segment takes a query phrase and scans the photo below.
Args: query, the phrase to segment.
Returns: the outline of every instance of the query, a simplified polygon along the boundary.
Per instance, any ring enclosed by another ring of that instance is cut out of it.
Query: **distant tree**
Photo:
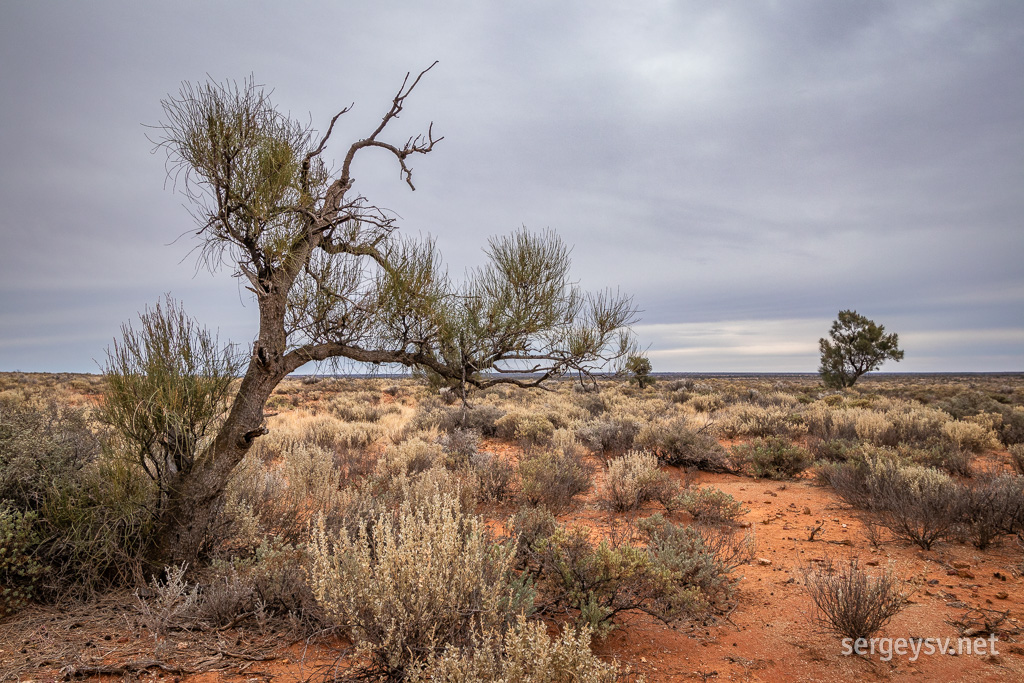
[[[489,262],[458,285],[450,280],[431,239],[416,240],[398,235],[394,215],[354,192],[353,161],[366,150],[377,149],[395,158],[403,180],[414,190],[411,158],[429,153],[440,140],[431,130],[397,145],[382,138],[386,129],[402,113],[406,100],[431,66],[410,80],[408,75],[374,131],[349,145],[335,167],[322,158],[343,110],[332,119],[323,136],[274,107],[264,89],[253,82],[188,85],[162,103],[166,119],[156,127],[156,145],[167,152],[168,169],[193,206],[205,262],[212,268],[226,262],[254,296],[259,312],[258,334],[227,413],[211,443],[185,468],[176,469],[166,483],[169,499],[158,541],[164,560],[191,560],[208,542],[213,514],[230,474],[257,438],[267,432],[263,407],[280,380],[310,361],[346,360],[370,365],[393,364],[425,370],[465,398],[468,389],[502,383],[531,388],[572,371],[584,375],[626,359],[635,349],[629,327],[636,320],[631,298],[608,291],[591,295],[579,290],[569,278],[569,250],[554,233],[518,232],[488,241]]]
[[[851,310],[839,311],[837,320],[833,322],[828,339],[820,338],[821,363],[819,372],[826,387],[843,388],[852,386],[859,377],[878,368],[887,360],[900,361],[904,356],[904,351],[898,348],[898,334],[884,334],[884,327]]]
[[[631,383],[635,383],[642,389],[653,385],[657,380],[649,374],[652,372],[652,366],[649,359],[642,355],[632,355],[627,358],[625,365],[625,370],[628,374]]]

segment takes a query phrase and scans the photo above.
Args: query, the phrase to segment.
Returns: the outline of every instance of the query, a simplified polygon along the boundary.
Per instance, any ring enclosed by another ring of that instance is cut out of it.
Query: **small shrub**
[[[469,429],[458,429],[444,435],[441,439],[441,445],[446,455],[446,465],[453,470],[467,465],[477,453],[480,437],[480,431]]]
[[[597,420],[585,424],[577,429],[576,434],[578,439],[590,450],[604,454],[605,456],[624,453],[633,447],[634,441],[641,428],[642,424],[639,420],[629,417],[610,417],[605,419]]]
[[[740,404],[731,409],[730,414],[718,429],[724,436],[731,437],[744,436],[753,437],[798,436],[806,432],[803,425],[799,425],[792,419],[788,410],[784,408],[775,406],[762,406],[747,404]]]
[[[519,463],[519,470],[523,495],[526,501],[533,505],[543,504],[554,512],[559,512],[569,507],[572,503],[573,498],[589,490],[593,480],[593,469],[577,455],[558,451],[539,451],[524,456]]]
[[[724,407],[725,401],[722,396],[716,393],[698,394],[688,398],[683,404],[698,412],[710,413],[718,410]]]
[[[1011,446],[1024,443],[1024,407],[1018,406],[1013,406],[1015,407],[1003,409],[1002,414],[1002,419],[999,429],[999,438],[1002,443],[1007,446]]]
[[[35,529],[36,513],[17,510],[4,501],[0,501],[0,617],[18,611],[34,596],[37,582],[44,569],[37,559],[32,555],[38,540]]]
[[[509,519],[508,526],[511,536],[515,540],[517,551],[517,567],[536,569],[535,565],[537,561],[536,549],[540,541],[551,536],[559,526],[552,512],[543,507],[536,507],[526,506],[521,508]]]
[[[604,499],[613,509],[619,512],[638,509],[647,502],[655,500],[663,502],[670,501],[678,492],[678,486],[668,474],[659,470],[657,459],[654,455],[644,452],[634,451],[609,462],[604,493]]]
[[[555,424],[543,414],[521,411],[506,414],[495,423],[497,434],[501,438],[520,441],[524,446],[541,445],[549,442],[555,430]]]
[[[99,456],[100,443],[90,428],[84,411],[62,406],[54,401],[41,404],[21,399],[2,397],[0,401],[0,500],[9,500],[17,509],[37,511],[44,506],[47,493],[74,487],[83,468]]]
[[[1006,473],[984,472],[967,485],[959,488],[958,521],[964,527],[970,540],[977,548],[984,550],[1002,535],[1024,530],[1024,478]]]
[[[606,540],[592,546],[588,530],[579,528],[567,529],[559,526],[551,536],[540,539],[535,549],[541,563],[540,584],[544,595],[554,607],[577,611],[577,624],[588,627],[601,639],[615,628],[614,617],[622,611],[639,609],[659,614],[666,594],[674,589],[667,576],[655,570],[650,555],[643,549],[627,544],[614,545]]]
[[[635,445],[656,455],[663,464],[688,467],[714,472],[725,472],[729,470],[726,451],[713,436],[705,432],[691,430],[683,417],[669,420],[660,420],[645,425],[635,439]]]
[[[705,487],[684,491],[678,498],[676,503],[696,520],[705,523],[713,524],[733,522],[737,517],[747,512],[740,502],[735,500],[731,495],[713,487]]]
[[[777,437],[757,438],[752,443],[735,446],[731,451],[735,461],[746,467],[754,477],[779,480],[793,478],[809,466],[809,454],[807,450],[790,442],[787,438]]]
[[[927,467],[943,470],[950,474],[966,477],[972,476],[971,459],[971,453],[950,442],[944,441],[938,441],[918,448],[914,447],[901,447],[897,449],[897,453],[914,463]]]
[[[516,469],[509,461],[493,453],[487,452],[476,453],[470,461],[470,465],[477,478],[481,498],[487,501],[499,503],[504,501],[510,496],[515,485],[516,475]]]
[[[815,461],[845,462],[859,451],[859,446],[856,441],[845,439],[831,439],[827,440],[816,437],[808,437],[809,452]]]
[[[513,573],[514,545],[494,543],[481,519],[463,513],[454,497],[438,497],[429,505],[416,510],[406,505],[395,515],[388,513],[377,518],[371,535],[364,524],[354,538],[343,531],[337,538],[330,538],[322,525],[315,529],[310,540],[310,582],[314,594],[329,616],[352,636],[358,652],[368,657],[370,672],[398,680],[415,671],[429,656],[440,656],[451,648],[467,648],[488,633],[505,633],[517,618],[532,611],[533,591]]]
[[[724,604],[732,598],[735,581],[729,576],[738,566],[751,560],[754,553],[753,536],[738,537],[732,529],[697,527],[674,524],[664,519],[660,513],[641,520],[638,526],[657,565],[669,572],[673,585],[685,587],[677,596],[683,598],[682,610],[688,617],[699,617]]]
[[[424,668],[409,677],[410,683],[510,683],[526,682],[569,683],[614,683],[620,678],[617,665],[602,662],[590,650],[590,631],[585,628],[566,628],[558,638],[549,638],[544,622],[529,622],[520,618],[514,626],[504,634],[487,634],[469,651],[454,648],[428,660]]]
[[[414,437],[395,445],[389,446],[385,451],[378,463],[378,472],[380,476],[394,477],[400,475],[414,475],[429,469],[437,463],[443,463],[445,454],[441,446],[418,437]]]
[[[980,453],[996,446],[998,442],[991,430],[978,423],[957,421],[943,423],[942,430],[945,437],[960,450],[972,453]]]
[[[592,545],[587,530],[559,528],[535,542],[534,551],[540,561],[539,582],[542,592],[552,606],[577,611],[577,623],[586,626],[601,638],[615,628],[614,617],[622,611],[638,609],[667,622],[688,618],[703,618],[723,604],[731,595],[731,582],[728,575],[735,566],[732,562],[744,555],[745,543],[723,542],[723,538],[690,527],[671,524],[657,514],[639,524],[639,536],[605,541]]]
[[[140,591],[136,591],[136,604],[141,624],[156,638],[166,637],[173,629],[183,628],[193,624],[199,616],[199,584],[189,584],[185,579],[187,565],[178,566],[169,566],[164,569],[165,578],[162,582],[154,576],[149,583],[148,590],[149,597],[143,598]]]
[[[1024,475],[1024,444],[1019,443],[1009,446],[1008,450],[1010,455],[1012,465],[1015,471],[1020,475]]]
[[[818,620],[835,633],[851,639],[869,638],[874,635],[905,607],[906,596],[902,582],[887,568],[877,576],[873,576],[861,569],[857,558],[837,567],[829,560],[818,567],[805,573],[805,584],[812,600],[818,608]]]
[[[927,551],[935,542],[948,537],[957,519],[957,485],[945,474],[934,469],[915,465],[903,466],[896,459],[881,457],[869,460],[866,482],[871,507],[879,514],[880,520],[894,535],[914,543]]]

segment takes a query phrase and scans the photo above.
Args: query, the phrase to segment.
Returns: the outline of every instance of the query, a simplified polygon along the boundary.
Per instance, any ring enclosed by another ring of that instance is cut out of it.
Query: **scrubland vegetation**
[[[850,389],[826,390],[812,376],[663,378],[655,383],[604,380],[596,391],[567,381],[533,392],[499,386],[475,392],[467,405],[414,379],[291,378],[281,383],[268,401],[267,429],[233,472],[199,563],[166,567],[151,560],[161,480],[145,473],[132,443],[104,415],[104,382],[98,377],[9,374],[0,377],[0,605],[10,634],[40,610],[106,595],[123,595],[123,617],[153,643],[156,661],[169,661],[177,634],[220,634],[228,629],[278,633],[283,642],[308,639],[341,655],[330,675],[414,681],[617,680],[632,663],[628,651],[593,654],[591,647],[630,627],[636,614],[685,633],[744,612],[744,576],[766,550],[747,502],[715,486],[720,479],[824,488],[839,508],[859,517],[894,547],[932,552],[945,547],[1014,549],[1024,542],[1024,388],[1021,376],[869,376]],[[876,563],[866,566],[852,557],[799,569],[818,624],[849,637],[873,636],[906,606],[910,579]],[[18,673],[45,667],[29,655],[11,659],[2,644],[4,666]],[[1024,568],[1019,549],[1006,574],[1019,577]],[[78,658],[76,672],[90,672],[88,661]]]

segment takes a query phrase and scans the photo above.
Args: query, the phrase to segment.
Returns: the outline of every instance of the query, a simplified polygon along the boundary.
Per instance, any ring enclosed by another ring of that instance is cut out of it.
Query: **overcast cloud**
[[[336,111],[355,102],[334,133],[334,154],[372,130],[406,73],[439,61],[410,99],[393,137],[403,140],[432,122],[444,140],[431,155],[415,160],[417,192],[410,192],[386,157],[363,157],[354,174],[361,193],[401,214],[406,231],[434,235],[454,274],[480,262],[486,237],[519,228],[552,228],[574,247],[574,272],[586,288],[614,287],[632,294],[643,313],[637,331],[657,371],[808,371],[817,368],[817,341],[840,309],[853,308],[899,333],[907,358],[892,371],[1022,371],[1024,362],[1024,5],[1017,0],[942,2],[430,2],[11,2],[0,5],[0,370],[93,371],[122,324],[167,291],[224,338],[247,343],[254,335],[256,310],[228,272],[197,270],[192,222],[143,126],[161,120],[160,101],[185,81],[255,78],[273,89],[279,106],[323,128]]]

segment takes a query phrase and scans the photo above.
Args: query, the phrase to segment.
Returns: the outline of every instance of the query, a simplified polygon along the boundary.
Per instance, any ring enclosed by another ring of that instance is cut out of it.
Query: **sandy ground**
[[[874,545],[860,515],[807,475],[794,481],[782,482],[697,472],[694,483],[719,487],[750,509],[739,520],[740,531],[756,534],[756,559],[740,567],[735,609],[710,623],[668,626],[642,613],[627,614],[616,631],[593,647],[604,658],[617,660],[650,681],[709,680],[764,681],[847,681],[851,680],[996,681],[1024,680],[1024,638],[1019,620],[1024,599],[1024,551],[1012,537],[983,552],[958,542],[940,543],[930,552],[884,537]],[[134,597],[125,591],[82,606],[33,606],[0,622],[0,680],[121,679],[211,681],[291,681],[332,679],[336,660],[348,644],[330,636],[297,642],[283,631],[226,630],[201,634],[180,633],[160,642],[136,630],[130,617]],[[924,654],[846,656],[841,641],[815,621],[815,608],[803,586],[803,571],[828,558],[841,562],[855,555],[869,571],[890,567],[908,584],[909,604],[879,635],[892,638],[951,638],[954,648],[961,630],[976,624],[978,615],[1009,612],[996,631],[995,653],[946,655]],[[561,522],[589,525],[600,533],[613,517],[598,501],[601,477],[576,509],[560,517]],[[515,459],[518,449],[504,442],[485,441],[481,447]],[[480,509],[498,527],[513,508]],[[86,676],[81,673],[107,669],[109,676]],[[674,477],[683,478],[678,468],[666,468]],[[989,458],[1002,459],[1006,453],[992,453]],[[653,504],[645,513],[661,509]]]

